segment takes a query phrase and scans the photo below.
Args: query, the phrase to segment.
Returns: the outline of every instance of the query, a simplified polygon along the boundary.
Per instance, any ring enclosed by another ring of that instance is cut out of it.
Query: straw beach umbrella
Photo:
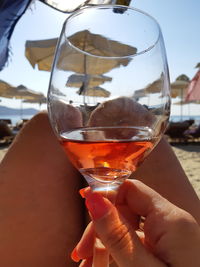
[[[47,102],[47,98],[43,95],[40,95],[40,96],[37,95],[31,99],[27,99],[22,101],[25,103],[38,103],[39,105],[44,104],[48,103]]]
[[[174,98],[179,97],[182,102],[185,99],[187,88],[189,84],[190,80],[185,74],[181,74],[183,75],[178,76],[175,81],[171,85],[171,97]],[[182,120],[183,107],[181,104],[180,106],[180,112],[181,122]]]
[[[31,99],[29,99],[23,100],[23,103],[38,104],[39,104],[39,107],[40,109],[42,104],[46,104],[47,102],[47,98],[42,94],[40,95],[34,95],[36,96]]]
[[[0,97],[9,98],[13,98],[23,100],[30,100],[35,99],[35,97],[40,98],[43,96],[44,98],[44,95],[40,93],[38,93],[29,89],[27,89],[24,85],[20,85],[16,87],[11,85],[8,83],[1,80],[0,81]]]
[[[14,98],[19,99],[21,100],[20,113],[22,117],[23,111],[23,104],[24,102],[29,103],[39,103],[40,106],[42,103],[43,99],[45,99],[45,97],[42,93],[31,90],[27,88],[23,85],[18,85],[20,86],[14,87],[12,88],[16,90],[14,97]],[[41,104],[40,103],[41,101]]]
[[[58,38],[53,38],[55,39],[51,39],[32,41],[26,41],[25,47],[25,55],[28,60],[34,69],[37,64],[39,70],[50,71],[54,56],[55,50],[57,44]]]
[[[136,48],[122,43],[120,42],[108,39],[101,35],[92,33],[88,30],[83,30],[71,35],[67,38],[70,45],[66,45],[66,42],[61,42],[59,51],[60,55],[57,62],[55,62],[55,67],[58,71],[60,70],[68,72],[72,72],[75,76],[82,76],[81,81],[79,84],[79,95],[83,95],[85,100],[86,94],[82,93],[93,86],[99,85],[104,81],[112,79],[110,78],[106,78],[103,74],[121,66],[127,66],[131,59],[123,55],[132,55],[138,52]],[[26,56],[32,66],[38,65],[39,70],[51,71],[52,59],[54,56],[56,39],[51,40],[28,42],[26,44]],[[109,60],[105,57],[109,55]],[[85,53],[79,52],[84,51]]]
[[[123,55],[132,55],[136,53],[137,49],[133,47],[124,44],[113,40],[109,40],[98,34],[94,34],[87,30],[86,30],[75,33],[68,38],[69,42],[75,47],[79,49],[78,50],[70,46],[66,47],[65,44],[62,45],[59,60],[57,64],[57,69],[61,68],[62,70],[71,71],[81,74],[88,74],[93,75],[102,74],[106,73],[115,68],[122,66],[127,66],[130,60],[126,58],[117,58]],[[108,60],[105,58],[106,56],[113,57],[113,59]],[[80,53],[79,48],[82,52],[83,51],[87,53]],[[90,56],[91,54],[96,56]],[[110,49],[112,46],[112,50]]]
[[[2,80],[0,80],[0,94],[2,97],[3,93],[4,93],[12,86],[10,84]]]
[[[124,59],[114,58],[108,61],[103,56],[108,56],[119,57],[124,54],[128,55],[132,55],[136,53],[137,49],[133,47],[123,44],[113,40],[108,40],[102,36],[97,34],[94,34],[87,30],[86,30],[75,33],[68,38],[69,42],[75,47],[87,53],[102,57],[103,58],[95,57],[91,57],[86,54],[80,53],[78,50],[64,44],[61,47],[61,55],[57,64],[57,68],[62,70],[71,71],[80,74],[100,75],[105,73],[109,71],[122,65],[125,66],[129,63],[129,59],[125,58]],[[26,41],[26,47],[25,54],[27,58],[34,68],[37,64],[40,71],[41,70],[50,71],[55,51],[55,47],[57,43],[57,38],[55,39],[44,40],[34,41]],[[109,47],[112,47],[112,51],[110,51]]]
[[[10,84],[2,80],[0,80],[0,97],[11,98],[13,98],[13,95],[15,91]]]
[[[109,77],[102,75],[90,75],[76,74],[72,74],[68,79],[66,86],[70,87],[74,87],[79,88],[83,85],[86,80],[88,81],[88,87],[98,86],[104,83],[105,82],[110,82],[112,79],[113,78]]]
[[[24,100],[29,100],[33,99],[37,96],[39,97],[43,96],[43,94],[29,89],[23,85],[20,85],[16,87],[10,87],[10,91],[6,94],[6,97]]]
[[[45,97],[42,93],[39,93],[35,91],[29,89],[23,85],[15,86],[17,87],[8,84],[7,82],[6,85],[3,87],[2,85],[2,89],[0,86],[0,96],[7,98],[12,98],[21,100],[20,105],[20,114],[22,117],[23,111],[23,102],[28,102],[29,100],[29,104],[32,101],[38,101],[35,103],[40,103],[41,100],[46,98]]]
[[[171,85],[171,97],[173,98],[180,97],[182,101],[183,98],[184,100],[184,98],[186,94],[186,90],[189,84],[190,80],[186,75],[182,74],[183,75],[178,76],[175,81]]]
[[[96,97],[108,97],[110,96],[110,92],[106,90],[105,89],[98,86],[96,87],[90,88],[86,88],[86,90],[81,92],[80,93],[80,88],[79,91],[77,92],[80,96],[81,95]]]
[[[164,93],[168,94],[165,92],[161,94],[161,88],[163,88],[164,87],[169,89],[169,85],[168,84],[164,84],[166,83],[163,73],[161,73],[160,77],[152,82],[152,83],[147,84],[143,89],[136,90],[133,95],[134,98],[138,101],[139,99],[143,97],[147,97],[148,99],[148,106],[149,104],[150,98],[152,94],[160,94],[160,97],[164,97],[165,96]]]
[[[71,87],[79,88],[78,92],[77,90],[78,95],[83,95],[84,97],[84,103],[85,101],[85,96],[100,97],[108,97],[110,96],[110,92],[98,86],[106,82],[108,82],[112,80],[112,79],[113,78],[102,75],[101,75],[73,74],[68,79],[66,86]]]
[[[134,97],[143,97],[148,95],[149,94],[160,93],[161,89],[164,85],[165,82],[163,73],[162,73],[159,78],[155,80],[151,83],[147,85],[146,86],[145,88],[141,89],[135,91]]]
[[[146,97],[147,93],[145,89],[139,89],[135,91],[133,95],[133,99],[134,97],[137,101],[138,100],[143,97]]]
[[[162,81],[159,79],[155,81],[148,85],[143,89],[136,90],[133,96],[134,98],[138,99],[142,97],[148,96],[149,98],[149,94],[155,93],[159,93],[160,91],[161,86],[162,88]]]
[[[160,92],[160,88],[162,88],[163,81],[162,78],[160,78],[156,80],[155,81],[148,85],[147,85],[145,89],[147,93],[158,93]]]

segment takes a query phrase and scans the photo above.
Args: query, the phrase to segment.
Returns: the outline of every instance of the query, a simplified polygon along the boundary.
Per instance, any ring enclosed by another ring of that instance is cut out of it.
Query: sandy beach
[[[180,162],[190,181],[199,197],[200,199],[200,144],[187,144],[185,145],[180,145],[172,146],[172,147]],[[0,161],[2,160],[4,156],[8,149],[9,148],[0,148]]]
[[[6,148],[2,147],[4,148],[0,147],[0,163],[6,153],[8,149],[6,146]]]
[[[173,149],[180,162],[190,181],[199,197],[200,199],[200,145],[199,143],[197,144],[188,144],[184,145],[172,146]]]

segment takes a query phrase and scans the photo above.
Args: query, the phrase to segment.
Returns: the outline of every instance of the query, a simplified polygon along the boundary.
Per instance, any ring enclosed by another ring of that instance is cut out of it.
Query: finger
[[[116,202],[119,205],[125,202],[129,208],[131,212],[145,217],[144,229],[145,233],[145,240],[150,246],[154,247],[157,242],[162,235],[169,228],[165,224],[164,218],[168,216],[172,212],[170,210],[179,209],[156,192],[141,182],[137,180],[128,180],[120,187]]]
[[[137,265],[142,267],[147,266],[161,266],[165,266],[144,248],[138,237],[130,225],[119,215],[117,210],[108,199],[103,198],[100,194],[96,193],[91,193],[86,200],[86,204],[90,212],[94,222],[95,229],[98,235],[103,243],[110,253],[117,264],[121,267]]]
[[[147,217],[144,223],[145,245],[151,250],[162,260],[175,266],[189,266],[189,262],[194,258],[198,259],[200,234],[199,227],[197,223],[191,215],[185,211],[177,207],[165,199],[160,195],[139,181],[132,181],[128,180],[121,187],[118,194],[117,203],[126,203],[132,212]],[[198,267],[200,263],[196,261]],[[192,251],[190,248],[192,243]]]
[[[79,193],[83,199],[84,198],[87,196],[88,196],[88,195],[91,191],[90,187],[87,187],[83,188],[79,190]]]
[[[119,190],[116,201],[116,205],[121,205],[125,203],[126,203],[132,212],[137,214],[141,216],[146,216],[156,210],[160,210],[160,205],[158,205],[162,199],[162,205],[165,206],[166,202],[170,203],[162,197],[156,192],[141,182],[137,180],[126,180],[122,185]],[[163,211],[163,206],[162,209]]]
[[[79,266],[80,267],[92,267],[92,264],[93,258],[91,257],[92,258],[84,259]]]
[[[125,220],[129,222],[134,230],[137,230],[139,228],[140,216],[137,216],[139,215],[133,213],[128,206],[124,204],[125,205],[117,205],[116,207],[118,211],[123,217]]]
[[[84,259],[92,257],[94,244],[95,236],[93,224],[91,221],[86,228],[81,238],[81,239],[75,248],[72,253],[72,259],[76,261],[81,260],[79,259]],[[74,256],[75,254],[75,258]]]
[[[137,215],[132,213],[130,210],[130,208],[125,204],[120,204],[122,205],[117,205],[117,208],[118,210],[123,216],[127,221],[131,222],[131,224],[134,229],[138,229],[139,225],[139,222],[140,216]],[[87,187],[79,190],[79,194],[80,194],[82,198],[87,198],[92,191],[91,190],[89,187]],[[105,194],[105,197],[109,199],[111,199],[112,198],[108,198]],[[104,196],[104,194],[100,194]],[[116,194],[115,197],[116,199]]]

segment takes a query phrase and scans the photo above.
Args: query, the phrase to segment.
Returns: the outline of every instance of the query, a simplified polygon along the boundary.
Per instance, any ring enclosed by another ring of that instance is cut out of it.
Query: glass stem
[[[97,237],[96,236],[93,251],[93,262],[92,267],[108,267],[110,266],[109,261],[109,254],[105,247],[102,243],[100,239]],[[107,185],[102,188],[101,186],[102,191],[99,187],[93,187],[92,190],[100,193],[105,197],[109,199],[115,205],[116,195],[118,191],[119,185],[120,184],[113,186],[113,184],[107,184]]]

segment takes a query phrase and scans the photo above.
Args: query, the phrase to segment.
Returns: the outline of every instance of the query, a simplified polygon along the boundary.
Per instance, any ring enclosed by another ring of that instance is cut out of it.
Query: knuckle
[[[186,231],[186,230],[194,227],[197,223],[193,217],[187,212],[183,210],[179,209],[178,210],[178,211],[175,210],[171,212],[172,223],[173,222],[174,222],[177,229],[181,231],[182,230]]]
[[[120,226],[113,228],[111,232],[107,234],[106,238],[106,242],[108,245],[111,251],[119,251],[125,248],[130,246],[132,238],[131,237],[131,233],[127,226],[126,226],[123,224],[120,225]]]

